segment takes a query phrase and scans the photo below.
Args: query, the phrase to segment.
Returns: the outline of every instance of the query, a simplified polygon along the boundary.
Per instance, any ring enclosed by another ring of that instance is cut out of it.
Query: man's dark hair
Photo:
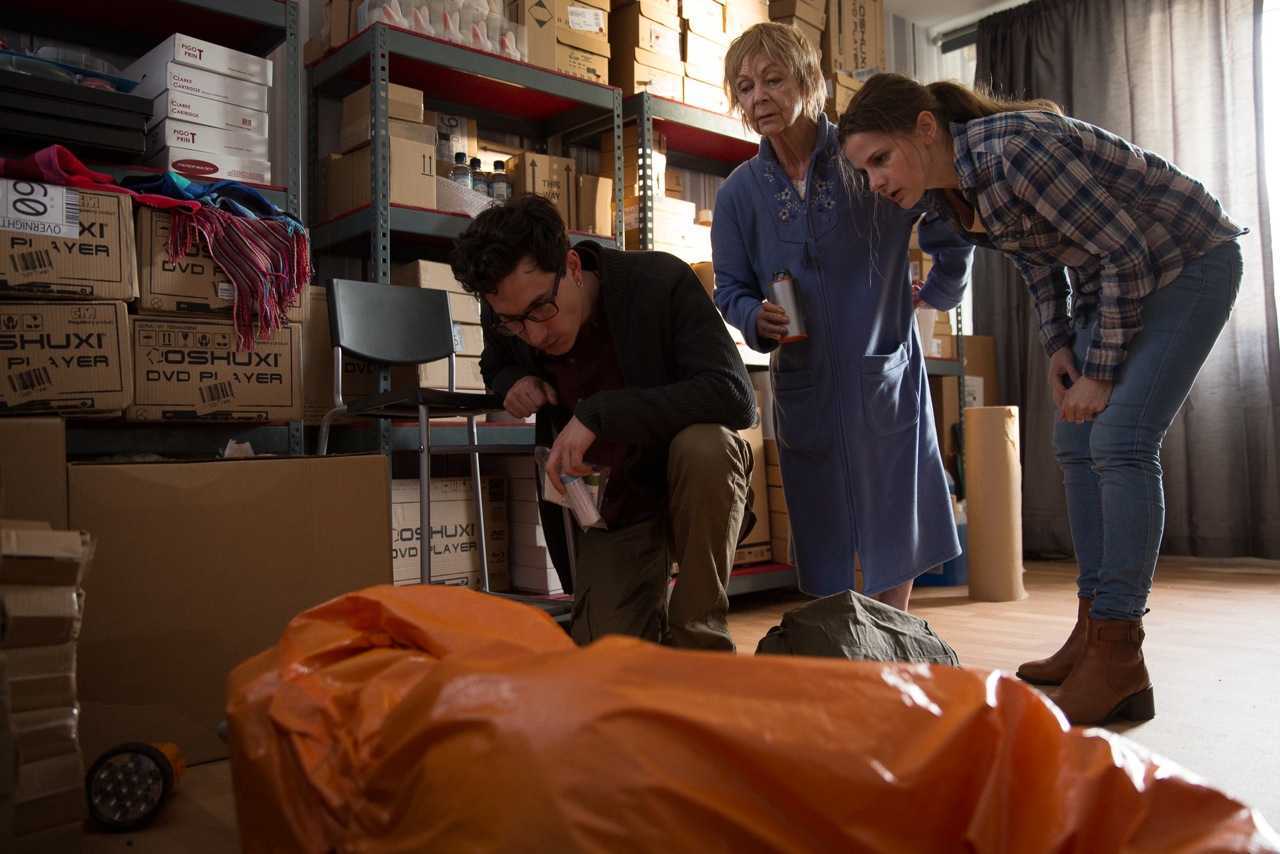
[[[457,240],[451,258],[451,266],[455,277],[467,291],[476,294],[495,293],[499,282],[511,273],[522,259],[530,256],[541,271],[557,273],[562,271],[569,245],[565,226],[556,206],[545,197],[529,194],[485,210],[472,222]]]

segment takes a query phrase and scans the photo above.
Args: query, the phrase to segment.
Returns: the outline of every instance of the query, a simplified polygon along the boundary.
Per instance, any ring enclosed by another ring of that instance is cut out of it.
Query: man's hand
[[[562,474],[582,476],[589,474],[594,470],[584,462],[584,456],[596,439],[596,435],[574,416],[560,433],[552,446],[546,467],[547,475],[554,488],[563,494],[565,490],[560,478]]]
[[[504,400],[504,408],[512,416],[523,419],[536,412],[547,403],[554,404],[558,402],[554,389],[546,382],[536,376],[526,376],[512,385]]]
[[[1060,409],[1063,420],[1075,423],[1081,423],[1092,420],[1105,409],[1109,402],[1113,387],[1113,383],[1082,376],[1066,391]]]
[[[912,301],[912,305],[913,309],[919,308],[924,302],[920,295],[920,294],[924,284],[921,280],[916,280],[911,283]]]
[[[1070,388],[1081,376],[1076,366],[1073,352],[1071,346],[1064,346],[1055,351],[1049,359],[1048,374],[1048,381],[1050,385],[1055,407],[1062,413],[1064,399]]]
[[[765,301],[762,305],[762,309],[757,315],[756,325],[757,337],[776,340],[782,338],[787,332],[789,328],[789,318],[783,308],[776,304]]]

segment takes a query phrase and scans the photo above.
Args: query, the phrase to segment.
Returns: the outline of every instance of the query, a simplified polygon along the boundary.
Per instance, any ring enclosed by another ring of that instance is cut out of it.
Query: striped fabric
[[[1100,322],[1082,371],[1087,376],[1112,382],[1125,358],[1128,342],[1142,329],[1141,302],[1149,293],[1174,281],[1185,265],[1220,244],[1246,232],[1228,219],[1217,199],[1200,184],[1163,159],[1095,126],[1047,112],[1012,112],[951,125],[961,191],[976,208],[989,237],[979,241],[1012,255],[1033,295],[1043,345],[1049,355],[1072,341],[1068,297],[1074,313],[1099,311]],[[945,216],[956,218],[939,193],[930,203]],[[1064,268],[1074,271],[1074,284],[1069,283]]]

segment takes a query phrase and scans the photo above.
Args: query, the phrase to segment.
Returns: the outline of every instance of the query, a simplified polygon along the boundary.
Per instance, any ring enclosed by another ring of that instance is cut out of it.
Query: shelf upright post
[[[301,37],[299,31],[299,9],[298,0],[289,0],[286,4],[286,33],[285,54],[287,97],[287,113],[286,117],[287,133],[286,147],[287,167],[287,212],[300,220],[304,220],[301,202],[302,179],[301,142],[299,135],[303,126],[301,88]],[[305,454],[305,433],[302,420],[289,421],[289,451],[292,456]],[[300,298],[304,305],[309,297],[305,289],[311,286],[308,281]],[[313,132],[311,139],[316,139]]]
[[[625,249],[625,215],[624,208],[625,186],[625,162],[623,136],[622,91],[615,87],[613,91],[613,120],[612,125],[614,161],[613,165],[614,183],[614,235],[616,244],[619,249]]]
[[[637,179],[640,185],[639,224],[641,235],[641,249],[654,250],[654,228],[656,209],[654,168],[652,154],[654,140],[650,94],[645,90],[639,100],[637,162]]]
[[[390,151],[388,125],[389,55],[387,29],[382,23],[371,26],[370,73],[371,123],[372,220],[369,278],[383,285],[390,284],[391,242],[389,171],[390,167]],[[382,453],[389,455],[392,449],[391,424],[388,420],[379,420],[379,442]],[[389,368],[379,370],[378,392],[390,392],[391,380]]]

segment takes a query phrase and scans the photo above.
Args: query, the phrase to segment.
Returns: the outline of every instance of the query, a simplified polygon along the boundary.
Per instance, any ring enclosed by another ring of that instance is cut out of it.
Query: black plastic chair
[[[430,513],[430,440],[429,423],[432,418],[467,418],[468,444],[448,447],[451,453],[465,452],[470,455],[473,500],[476,514],[483,591],[491,593],[486,530],[478,454],[523,452],[529,449],[479,445],[476,416],[503,410],[502,401],[494,394],[456,391],[456,347],[447,292],[336,279],[330,283],[328,296],[331,339],[334,345],[334,405],[321,422],[318,453],[326,455],[331,424],[337,415],[378,419],[417,420],[419,435],[420,524],[423,533],[420,551],[420,583],[431,584]],[[420,365],[449,358],[449,390],[416,387],[386,392],[348,403],[342,393],[343,353],[380,365]],[[567,602],[531,596],[499,594],[542,607],[560,622],[567,622],[571,606]]]

